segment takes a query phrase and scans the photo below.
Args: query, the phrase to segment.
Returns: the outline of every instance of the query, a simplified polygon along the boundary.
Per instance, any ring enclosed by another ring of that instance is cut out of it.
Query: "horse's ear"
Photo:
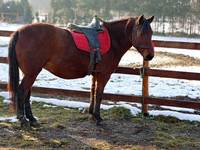
[[[137,25],[141,24],[144,20],[144,15],[142,15],[139,17],[138,18],[136,21],[136,25]]]
[[[149,24],[154,20],[154,15],[151,16],[151,17],[146,20],[150,23]]]

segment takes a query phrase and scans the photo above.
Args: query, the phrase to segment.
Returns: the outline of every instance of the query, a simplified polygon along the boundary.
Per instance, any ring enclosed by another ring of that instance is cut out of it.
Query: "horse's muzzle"
[[[150,54],[149,53],[146,57],[145,61],[149,61],[153,59],[154,55],[153,56]]]

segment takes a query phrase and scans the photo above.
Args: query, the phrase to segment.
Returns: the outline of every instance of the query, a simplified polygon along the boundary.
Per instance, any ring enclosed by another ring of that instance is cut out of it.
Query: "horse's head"
[[[143,57],[146,61],[152,60],[152,59],[154,56],[154,50],[151,39],[152,37],[153,32],[151,28],[150,23],[153,21],[154,17],[154,16],[151,17],[147,19],[145,19],[143,15],[136,19],[130,18],[128,21],[126,26],[127,30],[132,31],[130,32],[129,33],[129,40],[132,44],[138,51]]]

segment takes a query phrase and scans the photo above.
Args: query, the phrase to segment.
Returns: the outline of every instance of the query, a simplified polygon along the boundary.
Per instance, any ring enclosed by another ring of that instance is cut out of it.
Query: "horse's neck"
[[[128,51],[131,47],[132,45],[129,40],[129,36],[125,34],[125,28],[127,21],[128,20],[123,20],[121,21],[112,23],[112,21],[108,26],[107,28],[110,34],[112,42],[112,45],[116,51],[120,53],[120,55],[122,55]]]

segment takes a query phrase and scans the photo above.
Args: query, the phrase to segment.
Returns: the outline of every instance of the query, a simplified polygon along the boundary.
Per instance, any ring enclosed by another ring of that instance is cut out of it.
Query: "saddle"
[[[75,25],[77,24],[68,23],[67,28],[74,32],[79,33],[83,33],[84,28],[85,29],[90,30],[94,30],[98,32],[96,33],[99,33],[104,32],[104,28],[100,25],[100,21],[97,17],[96,14],[95,16],[91,23],[87,26]]]
[[[90,66],[88,74],[91,74],[93,72],[101,72],[102,70],[102,66],[100,62],[101,61],[100,48],[100,43],[98,37],[98,33],[104,32],[104,28],[100,25],[100,21],[98,17],[95,14],[95,16],[91,23],[87,26],[75,25],[77,24],[68,23],[67,28],[72,31],[77,33],[81,33],[85,35],[87,38],[90,48]],[[101,69],[99,70],[94,70],[99,63]],[[96,49],[96,53],[95,54],[94,49]],[[95,60],[94,59],[94,55],[96,55]]]

